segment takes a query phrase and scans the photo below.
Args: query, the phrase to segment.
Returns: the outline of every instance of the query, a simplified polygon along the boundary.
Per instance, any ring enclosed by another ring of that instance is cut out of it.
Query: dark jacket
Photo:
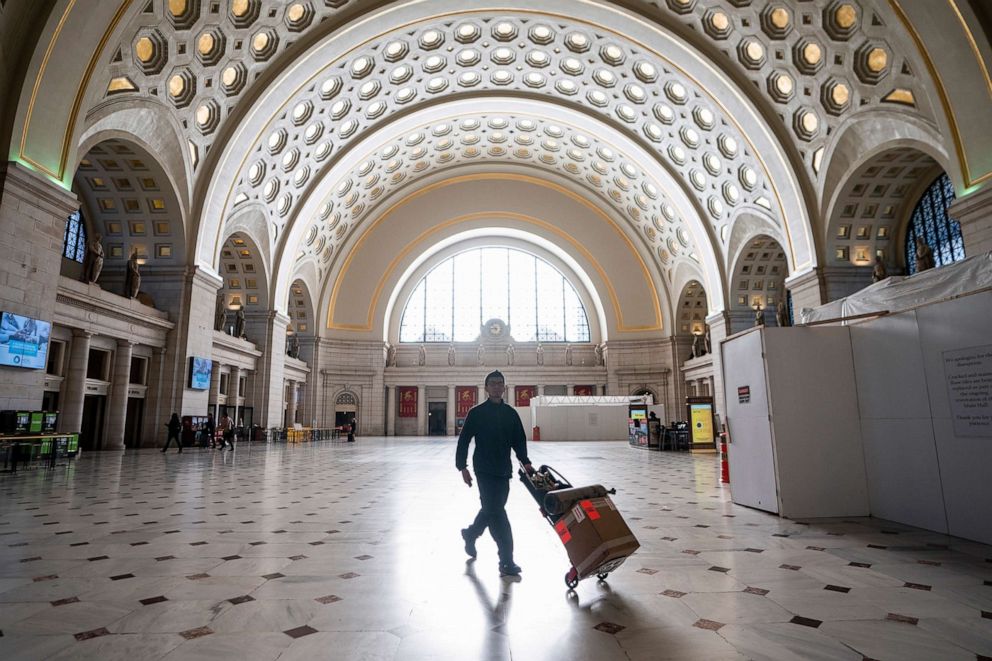
[[[172,419],[166,424],[170,436],[178,436],[180,432],[182,427],[181,422],[178,418]]]
[[[512,477],[512,470],[510,454],[511,448],[522,463],[529,464],[526,446],[526,436],[519,416],[515,410],[504,402],[496,404],[488,400],[472,408],[468,414],[458,440],[456,454],[456,468],[461,470],[467,467],[468,444],[475,437],[475,449],[473,453],[473,466],[475,473],[507,478]]]

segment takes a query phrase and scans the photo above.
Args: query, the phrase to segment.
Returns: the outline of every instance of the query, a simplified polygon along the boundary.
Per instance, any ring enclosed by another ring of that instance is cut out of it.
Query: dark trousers
[[[498,548],[499,560],[501,564],[513,564],[513,540],[511,527],[505,508],[509,491],[509,479],[481,474],[477,474],[476,479],[480,494],[481,508],[474,521],[467,530],[467,534],[474,538],[480,537],[487,527]]]
[[[182,451],[182,445],[180,441],[178,433],[174,434],[169,433],[167,441],[163,449],[163,452],[167,450],[172,440],[175,439],[177,445],[180,451]]]

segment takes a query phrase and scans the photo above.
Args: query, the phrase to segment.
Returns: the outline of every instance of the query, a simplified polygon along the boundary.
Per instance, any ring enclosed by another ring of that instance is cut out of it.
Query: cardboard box
[[[639,548],[638,542],[610,498],[605,497],[580,500],[556,523],[555,529],[563,543],[569,558],[581,578],[595,574],[612,571]]]

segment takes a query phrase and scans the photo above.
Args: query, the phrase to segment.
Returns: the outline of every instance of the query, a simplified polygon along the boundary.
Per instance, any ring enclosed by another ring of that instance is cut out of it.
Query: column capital
[[[960,223],[966,255],[975,255],[992,251],[992,185],[986,185],[978,190],[955,200],[948,209],[948,215]]]
[[[93,337],[94,333],[88,330],[73,328],[72,331],[73,337],[89,339]]]
[[[120,348],[133,348],[138,343],[129,339],[124,339],[118,338],[116,341],[117,346]]]

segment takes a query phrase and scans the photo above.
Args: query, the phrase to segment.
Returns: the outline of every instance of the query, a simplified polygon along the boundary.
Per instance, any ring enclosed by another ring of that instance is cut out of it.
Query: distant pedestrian
[[[227,447],[233,447],[232,441],[234,432],[233,427],[233,422],[226,412],[221,416],[216,428],[221,432],[222,441],[219,450],[223,451]]]
[[[216,425],[214,420],[213,413],[209,413],[207,421],[202,425],[201,434],[205,435],[211,449],[215,447],[215,433]],[[205,442],[202,443],[205,447]]]
[[[180,433],[182,428],[182,424],[177,413],[174,412],[166,426],[168,430],[168,436],[167,441],[161,452],[165,453],[167,450],[172,440],[175,439],[178,449],[178,453],[182,453],[182,444],[180,440]]]
[[[349,428],[347,438],[347,442],[355,442],[355,436],[357,425],[357,416],[350,420]]]

